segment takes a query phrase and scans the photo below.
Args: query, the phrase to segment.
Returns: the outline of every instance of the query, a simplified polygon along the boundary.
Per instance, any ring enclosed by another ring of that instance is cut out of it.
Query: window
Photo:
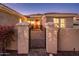
[[[79,17],[78,19],[74,18],[73,20],[73,24],[74,28],[79,28]]]
[[[55,18],[54,17],[53,22],[55,26],[55,27],[59,27],[59,18]]]
[[[60,20],[60,28],[65,28],[65,20],[66,19],[62,18]]]
[[[55,27],[59,27],[57,28],[61,27],[59,28],[65,28],[65,19],[63,18],[54,18],[53,20]]]

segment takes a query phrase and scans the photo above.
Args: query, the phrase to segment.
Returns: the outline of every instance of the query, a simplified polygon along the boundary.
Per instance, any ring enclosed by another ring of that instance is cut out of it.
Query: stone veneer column
[[[47,53],[52,54],[52,53],[56,54],[57,52],[57,28],[55,28],[53,22],[49,22],[47,23],[46,24],[46,49]]]
[[[16,24],[18,33],[18,47],[17,45],[18,54],[28,54],[29,50],[29,31],[28,24],[23,22]]]

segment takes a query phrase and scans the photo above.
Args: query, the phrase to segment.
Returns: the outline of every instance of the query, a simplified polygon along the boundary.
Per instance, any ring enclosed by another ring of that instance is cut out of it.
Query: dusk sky
[[[69,13],[67,12],[72,13],[79,13],[79,3],[68,3],[70,4],[66,3],[61,4],[63,3],[7,3],[9,4],[4,4],[7,6],[21,13],[22,14],[26,15],[33,14],[42,13],[53,12],[57,12],[62,13],[60,12],[65,13]]]

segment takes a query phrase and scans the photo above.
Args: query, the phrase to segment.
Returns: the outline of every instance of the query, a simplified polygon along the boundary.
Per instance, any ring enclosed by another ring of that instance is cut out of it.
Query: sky
[[[79,13],[79,3],[9,3],[5,4],[5,5],[15,10],[24,15],[36,14],[41,13],[39,14],[43,13],[54,12],[58,13],[56,12],[61,13]]]

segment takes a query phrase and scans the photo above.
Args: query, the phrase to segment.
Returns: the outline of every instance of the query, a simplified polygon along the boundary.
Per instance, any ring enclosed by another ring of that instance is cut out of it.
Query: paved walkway
[[[47,54],[45,49],[30,49],[30,51],[28,55],[29,56],[48,56],[48,54]]]
[[[49,54],[47,54],[46,49],[30,49],[30,51],[28,55],[29,56],[49,56]],[[56,54],[51,55],[53,56],[79,56],[79,51],[58,51],[58,53]]]

